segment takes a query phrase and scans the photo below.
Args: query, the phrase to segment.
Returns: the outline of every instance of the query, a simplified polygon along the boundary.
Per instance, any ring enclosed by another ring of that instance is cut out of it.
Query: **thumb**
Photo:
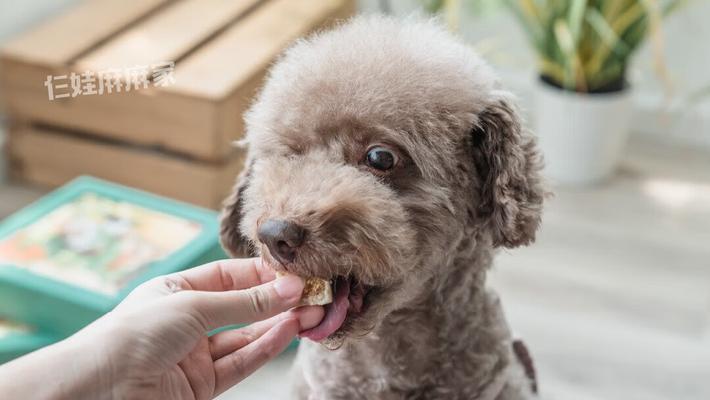
[[[249,323],[266,319],[285,311],[298,305],[304,286],[303,279],[293,274],[289,274],[273,281],[249,289],[218,292],[192,291],[185,301],[184,307],[202,322],[206,330],[211,330],[227,325]]]

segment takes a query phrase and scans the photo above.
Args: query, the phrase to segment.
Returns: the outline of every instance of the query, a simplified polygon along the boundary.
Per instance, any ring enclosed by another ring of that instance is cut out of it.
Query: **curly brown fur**
[[[303,340],[298,353],[296,396],[307,399],[474,399],[491,395],[485,392],[502,381],[496,399],[523,399],[531,397],[530,383],[512,351],[512,341],[495,295],[484,286],[496,247],[513,247],[533,242],[539,222],[544,194],[539,175],[541,162],[533,136],[524,129],[511,95],[501,89],[495,75],[477,55],[432,21],[398,21],[381,17],[360,17],[336,29],[294,44],[273,68],[262,91],[246,117],[249,161],[224,209],[222,244],[235,254],[242,254],[249,244],[271,264],[304,276],[353,276],[370,287],[363,312],[348,317],[344,326],[321,344]],[[294,261],[281,266],[257,239],[257,227],[269,217],[291,221],[305,228],[308,234]],[[397,167],[384,175],[366,166],[365,155],[372,144],[385,144],[401,157]]]

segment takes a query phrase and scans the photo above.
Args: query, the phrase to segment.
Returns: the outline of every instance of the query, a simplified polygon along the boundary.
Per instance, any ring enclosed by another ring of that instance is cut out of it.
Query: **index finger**
[[[175,273],[173,276],[178,278],[179,284],[187,287],[181,288],[187,290],[212,291],[220,291],[239,290],[259,285],[275,279],[275,274],[273,270],[263,264],[261,258],[246,258],[244,259],[232,259],[220,260]]]

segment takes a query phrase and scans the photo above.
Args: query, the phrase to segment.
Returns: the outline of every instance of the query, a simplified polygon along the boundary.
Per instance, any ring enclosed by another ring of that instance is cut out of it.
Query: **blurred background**
[[[710,1],[612,0],[236,0],[232,1],[98,0],[3,0],[0,4],[0,97],[2,101],[0,143],[0,218],[4,218],[78,175],[91,175],[207,208],[217,208],[241,166],[242,154],[228,144],[242,135],[239,117],[276,54],[295,39],[355,13],[387,13],[401,18],[413,13],[433,15],[466,40],[499,71],[503,84],[517,94],[530,127],[538,134],[547,162],[546,174],[555,193],[548,202],[537,242],[532,247],[501,253],[491,274],[491,286],[499,290],[515,332],[526,340],[537,364],[542,395],[544,399],[710,399],[710,24]],[[287,353],[222,398],[286,398],[288,369],[294,352]],[[89,83],[126,73],[137,66],[144,83],[130,91],[95,93]],[[162,84],[157,72],[169,72]],[[93,70],[96,76],[80,75]]]

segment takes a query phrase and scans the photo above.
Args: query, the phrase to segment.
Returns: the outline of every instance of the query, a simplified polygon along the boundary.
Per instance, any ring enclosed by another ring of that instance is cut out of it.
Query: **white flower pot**
[[[605,94],[586,94],[560,90],[539,80],[537,84],[535,110],[536,132],[539,137],[539,143],[545,157],[545,173],[552,183],[575,186],[598,183],[610,177],[615,170],[628,138],[631,118],[631,101],[630,90]]]

